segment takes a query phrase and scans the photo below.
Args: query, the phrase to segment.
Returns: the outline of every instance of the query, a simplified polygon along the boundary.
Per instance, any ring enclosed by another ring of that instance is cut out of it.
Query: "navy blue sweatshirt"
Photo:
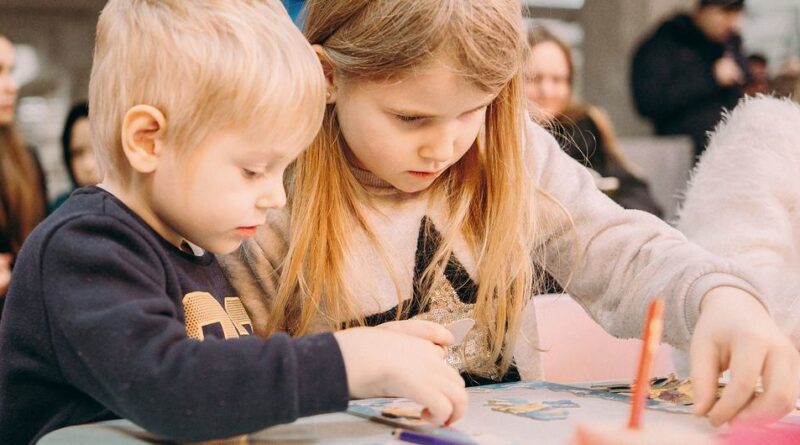
[[[66,426],[123,417],[164,438],[179,441],[196,441],[235,436],[305,416],[346,409],[348,397],[345,369],[339,347],[331,333],[294,339],[280,333],[266,340],[249,334],[253,329],[235,293],[212,254],[196,256],[182,252],[164,240],[119,200],[97,186],[79,190],[29,236],[17,260],[0,328],[0,444],[31,443],[50,431]]]

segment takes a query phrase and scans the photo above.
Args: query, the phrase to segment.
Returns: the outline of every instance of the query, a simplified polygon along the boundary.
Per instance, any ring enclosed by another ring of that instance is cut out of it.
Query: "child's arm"
[[[372,328],[293,339],[280,333],[265,340],[254,335],[225,340],[210,337],[200,341],[188,338],[170,293],[178,283],[163,258],[143,237],[101,217],[85,217],[66,224],[42,249],[43,290],[50,323],[49,332],[62,378],[116,414],[129,419],[151,431],[174,440],[193,441],[232,436],[295,420],[299,417],[344,410],[350,396],[407,396],[427,407],[431,421],[443,423],[460,418],[467,404],[461,376],[444,362],[442,349],[434,342],[446,344],[451,335],[443,328],[418,329],[409,335]]]
[[[718,410],[712,411],[712,422],[717,423],[727,421],[747,404],[754,391],[753,368],[761,376],[768,391],[753,408],[752,416],[773,419],[788,409],[786,399],[797,397],[800,382],[791,373],[796,373],[800,357],[770,319],[763,304],[755,299],[759,294],[752,279],[732,263],[716,256],[687,241],[684,236],[653,216],[642,212],[624,210],[596,189],[590,175],[577,163],[561,151],[555,141],[541,128],[529,123],[527,137],[531,168],[541,187],[565,206],[574,222],[574,231],[566,218],[553,222],[553,214],[540,214],[547,228],[545,233],[540,233],[541,252],[534,252],[534,259],[546,254],[545,267],[590,314],[607,330],[618,337],[633,338],[639,335],[646,308],[652,298],[661,296],[666,299],[664,340],[680,348],[686,348],[700,316],[705,327],[695,336],[692,348],[715,353],[693,353],[699,362],[693,363],[692,369],[725,369],[730,365],[732,374],[743,378],[727,390],[736,397],[723,397]],[[731,299],[731,307],[747,308],[747,312],[723,311],[715,301],[718,296]],[[713,383],[707,378],[697,382],[699,393],[710,393]],[[701,318],[701,304],[716,288],[721,288],[704,308]],[[738,360],[730,361],[732,357],[742,357],[742,353],[754,353],[747,362]],[[757,338],[756,342],[742,342],[741,332]],[[534,202],[534,211],[541,211],[543,199]]]
[[[173,440],[192,441],[231,436],[258,430],[274,424],[290,422],[299,417],[345,409],[349,398],[345,366],[336,338],[329,334],[292,339],[282,333],[265,340],[253,335],[225,341],[211,337],[201,342],[187,337],[185,326],[178,320],[178,308],[168,292],[180,291],[173,271],[164,262],[165,258],[139,233],[123,228],[111,218],[91,216],[72,220],[59,230],[41,249],[42,289],[48,314],[50,339],[62,379],[116,414]]]

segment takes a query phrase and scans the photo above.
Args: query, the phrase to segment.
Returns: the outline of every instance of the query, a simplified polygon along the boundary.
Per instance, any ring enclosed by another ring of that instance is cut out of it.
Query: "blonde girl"
[[[715,425],[730,420],[770,420],[787,413],[798,392],[798,353],[775,327],[747,274],[685,240],[681,234],[647,213],[623,210],[597,190],[590,175],[559,148],[550,135],[527,119],[522,90],[523,38],[519,3],[515,0],[314,0],[308,1],[305,34],[315,47],[327,78],[327,108],[322,130],[287,176],[288,208],[271,214],[255,240],[225,262],[260,336],[282,328],[296,335],[414,317],[444,323],[469,316],[478,322],[464,344],[452,350],[447,360],[464,373],[468,383],[541,377],[531,299],[541,285],[540,270],[550,273],[608,332],[621,337],[638,337],[647,304],[657,295],[667,299],[666,340],[682,349],[692,347],[698,414],[708,414]],[[731,367],[733,381],[718,402],[712,396],[719,370]],[[764,377],[765,393],[750,403],[759,376]]]

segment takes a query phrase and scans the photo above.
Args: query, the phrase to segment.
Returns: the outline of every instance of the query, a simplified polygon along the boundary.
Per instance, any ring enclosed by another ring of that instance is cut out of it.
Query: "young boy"
[[[169,440],[192,441],[230,437],[309,415],[345,409],[348,398],[390,395],[412,397],[427,407],[434,422],[458,419],[467,402],[458,372],[444,364],[442,348],[453,340],[447,330],[432,324],[393,324],[393,329],[362,328],[296,339],[280,334],[264,340],[251,335],[251,322],[212,254],[231,253],[264,222],[267,209],[284,205],[283,171],[319,130],[325,104],[323,76],[315,55],[276,0],[160,0],[110,0],[99,19],[90,90],[90,115],[94,148],[104,180],[100,186],[81,189],[33,233],[18,258],[0,331],[0,444],[33,443],[48,432],[65,426],[124,417]]]

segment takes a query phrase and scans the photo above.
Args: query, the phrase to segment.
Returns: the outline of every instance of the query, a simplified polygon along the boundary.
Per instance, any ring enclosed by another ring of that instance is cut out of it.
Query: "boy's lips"
[[[236,231],[241,235],[246,237],[250,237],[255,236],[256,233],[259,226],[240,226],[242,227],[237,227]]]

